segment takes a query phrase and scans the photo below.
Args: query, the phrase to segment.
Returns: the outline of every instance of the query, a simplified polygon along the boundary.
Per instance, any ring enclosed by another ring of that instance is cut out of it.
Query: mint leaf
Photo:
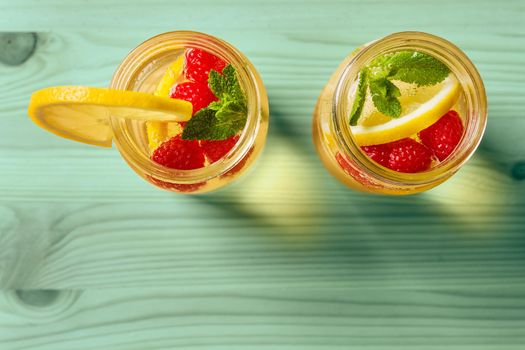
[[[390,81],[386,79],[377,79],[379,80],[374,80],[370,82],[370,87],[373,95],[374,91],[375,91],[379,92],[382,96],[387,97],[397,97],[401,96],[401,93],[398,87]]]
[[[395,118],[399,117],[401,113],[402,109],[400,102],[397,98],[401,95],[398,87],[388,80],[383,78],[384,79],[379,79],[370,81],[370,89],[374,105],[378,110],[380,112],[388,116]]]
[[[236,121],[246,121],[247,110],[246,109],[246,105],[238,101],[226,101],[220,109],[216,111],[216,116],[218,120],[223,121],[229,121],[227,120]]]
[[[212,91],[217,98],[222,101],[226,100],[245,101],[245,96],[241,89],[235,72],[235,68],[230,64],[229,64],[223,69],[222,74],[214,70],[211,70],[209,76],[208,83]]]
[[[204,108],[195,114],[187,123],[182,134],[182,139],[187,140],[224,140],[236,134],[245,125],[245,118],[237,119],[230,119],[222,121],[217,118],[216,111],[206,108]]]
[[[355,99],[350,115],[350,125],[356,125],[362,113],[366,96],[366,91],[369,90],[372,98],[372,102],[379,112],[396,119],[401,115],[402,108],[398,98],[401,94],[399,89],[392,81],[397,80],[421,86],[425,86],[434,85],[443,81],[450,73],[450,69],[444,63],[430,55],[422,52],[406,50],[379,56],[373,59],[366,67],[361,70]]]
[[[194,115],[188,122],[182,134],[182,139],[215,140],[223,140],[234,135],[245,126],[248,112],[247,107],[246,98],[241,88],[235,73],[235,69],[229,64],[223,69],[222,74],[211,69],[208,81],[210,88],[214,94],[219,100],[209,104],[207,108],[201,110]]]
[[[370,91],[372,95],[380,95],[386,97],[387,95],[387,88],[386,83],[388,80],[384,78],[380,78],[382,79],[375,79],[371,80],[369,84],[370,86]]]
[[[402,109],[400,102],[397,98],[386,97],[378,95],[373,95],[372,100],[378,111],[388,116],[395,118],[399,117],[401,113]]]
[[[359,78],[358,86],[356,90],[350,118],[350,125],[355,126],[362,112],[366,98],[367,86],[368,82],[367,81],[367,74],[366,70],[362,70],[359,74]]]
[[[400,80],[404,82],[411,83],[421,86],[425,86],[434,85],[443,81],[450,74],[450,69],[443,63],[437,59],[425,53],[414,51],[401,51],[394,54],[388,59],[387,64],[390,70],[389,78],[393,80]]]

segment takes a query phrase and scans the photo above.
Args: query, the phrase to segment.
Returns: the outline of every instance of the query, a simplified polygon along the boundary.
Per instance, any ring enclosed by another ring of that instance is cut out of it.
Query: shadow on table
[[[318,158],[312,143],[310,133],[300,131],[305,128],[305,121],[295,126],[285,114],[274,107],[271,111],[272,121],[265,152],[259,160],[255,170],[246,175],[237,183],[219,193],[198,197],[204,202],[217,207],[240,220],[248,220],[266,228],[266,232],[278,237],[299,237],[317,240],[329,239],[331,233],[336,232],[385,234],[425,230],[443,232],[471,232],[481,229],[479,222],[492,208],[495,193],[467,193],[474,187],[466,186],[454,178],[437,188],[426,193],[405,197],[392,197],[363,194],[347,189],[328,174]],[[305,115],[302,119],[307,119],[308,131],[310,130],[311,115]],[[481,148],[479,157],[488,157]],[[492,178],[485,178],[489,185]]]
[[[525,260],[525,244],[517,232],[525,232],[525,222],[514,219],[523,206],[505,207],[495,191],[472,193],[477,187],[464,184],[472,177],[462,171],[441,186],[425,193],[403,197],[379,196],[359,193],[346,188],[328,174],[317,157],[308,132],[302,132],[306,124],[294,125],[278,111],[272,110],[272,125],[265,151],[254,170],[230,188],[216,194],[197,197],[202,201],[233,221],[243,231],[244,239],[250,241],[257,247],[252,260],[246,262],[247,278],[257,279],[259,271],[256,264],[269,262],[254,256],[273,256],[271,261],[275,266],[275,275],[258,276],[276,282],[285,277],[292,280],[304,278],[313,281],[334,281],[346,283],[367,281],[371,284],[405,284],[427,286],[439,285],[439,279],[461,283],[461,279],[469,276],[470,266],[477,265],[472,277],[481,276],[484,268],[490,273],[501,273],[517,277],[517,271],[506,263],[505,254],[511,252],[514,259]],[[519,201],[519,192],[505,194],[509,202]],[[478,156],[488,158],[496,156],[481,149]],[[489,175],[483,173],[477,178],[484,182]],[[501,262],[496,268],[492,263],[495,259]],[[515,244],[516,239],[521,239],[519,249]],[[494,253],[492,247],[498,247],[500,253]]]

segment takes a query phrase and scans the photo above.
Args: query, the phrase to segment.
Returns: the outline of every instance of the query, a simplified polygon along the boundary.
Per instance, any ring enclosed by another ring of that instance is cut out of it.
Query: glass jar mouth
[[[479,73],[471,61],[462,50],[450,42],[437,36],[422,32],[409,31],[394,33],[365,45],[346,65],[337,83],[332,103],[332,120],[338,146],[344,152],[346,156],[353,160],[360,171],[377,180],[393,186],[422,186],[438,182],[445,179],[460,168],[472,155],[481,141],[487,123],[487,103],[484,85]],[[419,173],[405,173],[393,171],[382,166],[370,159],[361,149],[355,140],[350,127],[348,113],[352,86],[362,68],[378,55],[399,50],[416,50],[430,54],[448,65],[452,72],[457,77],[466,98],[467,109],[466,126],[463,138],[449,157],[427,171]]]
[[[132,81],[138,77],[150,63],[170,53],[183,50],[188,47],[202,49],[219,57],[232,65],[236,70],[240,84],[246,96],[248,109],[246,125],[240,133],[238,141],[226,155],[217,161],[201,168],[186,170],[171,169],[158,164],[151,160],[149,155],[137,144],[137,140],[131,137],[132,121],[111,117],[110,121],[114,135],[114,142],[121,153],[126,152],[126,160],[132,166],[161,181],[188,184],[203,182],[227,173],[247,155],[251,148],[258,133],[260,112],[263,103],[257,82],[258,74],[253,66],[246,57],[230,44],[211,35],[192,31],[174,31],[157,35],[145,41],[130,52],[118,67],[110,84],[110,88],[129,90],[133,87]]]

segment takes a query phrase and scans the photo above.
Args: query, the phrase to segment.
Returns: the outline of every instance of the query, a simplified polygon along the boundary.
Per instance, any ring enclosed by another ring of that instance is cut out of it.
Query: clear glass
[[[401,32],[393,34],[360,47],[346,57],[331,77],[319,96],[313,115],[313,140],[317,151],[324,165],[332,175],[349,187],[360,191],[396,195],[412,194],[424,191],[436,186],[451,177],[466,162],[476,149],[480,142],[485,129],[487,118],[487,101],[483,82],[474,65],[460,49],[446,40],[430,34],[418,32]],[[461,141],[449,157],[427,171],[419,173],[401,173],[386,168],[374,162],[362,151],[353,138],[349,123],[349,114],[352,104],[359,71],[378,55],[402,50],[415,50],[430,54],[446,64],[459,81],[462,91],[456,107],[460,112],[465,128]]]
[[[171,191],[189,193],[203,193],[219,189],[229,184],[248,170],[259,155],[265,143],[268,126],[269,112],[266,90],[258,73],[250,61],[239,51],[229,44],[215,37],[201,33],[188,31],[176,31],[158,35],[146,41],[130,52],[117,69],[109,87],[115,89],[153,93],[158,83],[168,67],[172,63],[189,47],[205,50],[232,64],[236,70],[241,87],[246,94],[248,109],[247,122],[235,146],[221,159],[202,168],[191,170],[178,170],[168,168],[151,161],[145,123],[121,118],[110,118],[114,136],[114,141],[123,158],[136,173],[157,187]]]

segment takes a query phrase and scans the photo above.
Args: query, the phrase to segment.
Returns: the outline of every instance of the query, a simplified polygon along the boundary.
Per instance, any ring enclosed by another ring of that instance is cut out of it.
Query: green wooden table
[[[0,0],[0,287],[0,349],[342,349],[424,349],[525,349],[525,68],[525,4],[524,0],[348,1],[74,1]],[[116,150],[98,149],[56,138],[33,125],[25,115],[30,92],[42,87],[65,84],[107,86],[113,71],[129,50],[154,34],[176,29],[199,30],[223,38],[242,50],[257,66],[267,87],[271,106],[271,127],[265,151],[253,172],[230,188],[215,194],[193,197],[160,192],[141,180],[124,164]],[[471,161],[451,180],[428,193],[402,198],[365,195],[348,190],[327,174],[316,155],[311,141],[310,120],[316,97],[338,63],[356,46],[387,34],[404,30],[421,30],[444,36],[464,49],[478,67],[486,83],[490,107],[488,128],[481,147]]]

